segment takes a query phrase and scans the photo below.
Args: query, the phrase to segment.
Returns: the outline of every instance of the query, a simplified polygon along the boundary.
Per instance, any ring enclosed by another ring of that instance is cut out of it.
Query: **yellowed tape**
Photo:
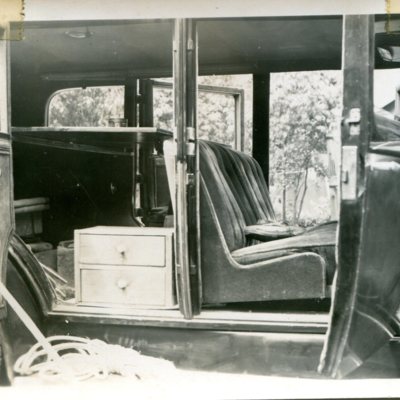
[[[400,0],[386,0],[386,11],[389,15],[390,14],[400,13]]]
[[[21,40],[23,37],[24,9],[24,0],[0,0],[0,39],[7,40]]]

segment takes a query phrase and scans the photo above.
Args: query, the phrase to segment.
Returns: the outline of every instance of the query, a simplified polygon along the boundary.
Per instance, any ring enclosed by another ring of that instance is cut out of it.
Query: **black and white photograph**
[[[285,0],[186,0],[0,0],[0,397],[6,399],[120,399],[279,399],[400,398],[400,0]]]

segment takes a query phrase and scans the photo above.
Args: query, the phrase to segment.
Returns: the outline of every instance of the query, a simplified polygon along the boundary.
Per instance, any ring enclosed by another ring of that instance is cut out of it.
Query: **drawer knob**
[[[122,278],[118,280],[117,283],[118,288],[123,289],[121,290],[126,289],[129,284],[129,282],[125,279]]]
[[[120,245],[117,245],[116,249],[119,254],[121,254],[121,256],[124,256],[126,252],[126,247],[122,244],[118,244]]]

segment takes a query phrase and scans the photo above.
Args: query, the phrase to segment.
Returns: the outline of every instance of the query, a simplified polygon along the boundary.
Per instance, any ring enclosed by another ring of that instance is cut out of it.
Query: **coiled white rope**
[[[150,357],[143,356],[137,351],[117,345],[111,345],[97,339],[93,340],[78,337],[68,336],[53,336],[46,339],[51,344],[53,349],[60,355],[75,380],[85,380],[93,377],[100,378],[105,378],[111,374],[117,374],[127,377],[139,379],[143,373],[147,374],[151,372],[149,363],[145,366],[144,360],[150,360],[151,363],[163,364],[164,369],[168,362]],[[30,375],[36,373],[42,378],[48,381],[52,380],[65,379],[64,372],[60,367],[58,363],[48,358],[47,353],[39,342],[17,360],[14,367],[15,372],[24,375]]]
[[[97,339],[92,340],[73,336],[55,336],[46,338],[0,280],[0,293],[13,309],[38,342],[26,353],[19,357],[14,366],[14,371],[22,375],[30,375],[38,373],[39,377],[48,380],[55,380],[80,381],[94,377],[105,378],[111,374],[117,374],[127,377],[139,379],[144,376],[154,376],[154,374],[174,372],[175,368],[172,362],[142,355],[135,350],[117,345],[111,345]]]

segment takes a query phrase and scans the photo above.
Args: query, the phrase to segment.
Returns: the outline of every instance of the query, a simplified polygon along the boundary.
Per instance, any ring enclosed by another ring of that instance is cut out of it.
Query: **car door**
[[[174,30],[174,114],[175,118],[174,143],[176,147],[175,158],[175,259],[177,282],[177,291],[180,308],[185,318],[189,319],[200,312],[201,296],[200,285],[199,200],[199,163],[197,141],[197,122],[196,118],[197,92],[197,37],[195,21],[187,19],[176,19]]]
[[[13,228],[12,178],[10,129],[9,86],[9,40],[0,40],[0,200],[0,280],[5,283],[8,257],[8,248]],[[5,365],[8,356],[7,351],[8,347],[2,321],[6,316],[6,309],[5,301],[0,297],[0,385],[10,379],[11,374],[10,365]]]
[[[345,16],[344,21],[344,50],[343,54],[344,78],[342,139],[341,194],[340,218],[338,236],[338,251],[337,255],[338,267],[335,279],[330,325],[321,359],[319,368],[324,374],[334,377],[344,377],[357,370],[371,357],[396,336],[399,325],[396,321],[395,315],[400,301],[400,248],[397,241],[400,236],[400,208],[398,199],[400,198],[400,152],[392,147],[391,154],[385,146],[370,150],[370,139],[374,137],[373,94],[373,71],[375,55],[374,38],[374,16]]]

